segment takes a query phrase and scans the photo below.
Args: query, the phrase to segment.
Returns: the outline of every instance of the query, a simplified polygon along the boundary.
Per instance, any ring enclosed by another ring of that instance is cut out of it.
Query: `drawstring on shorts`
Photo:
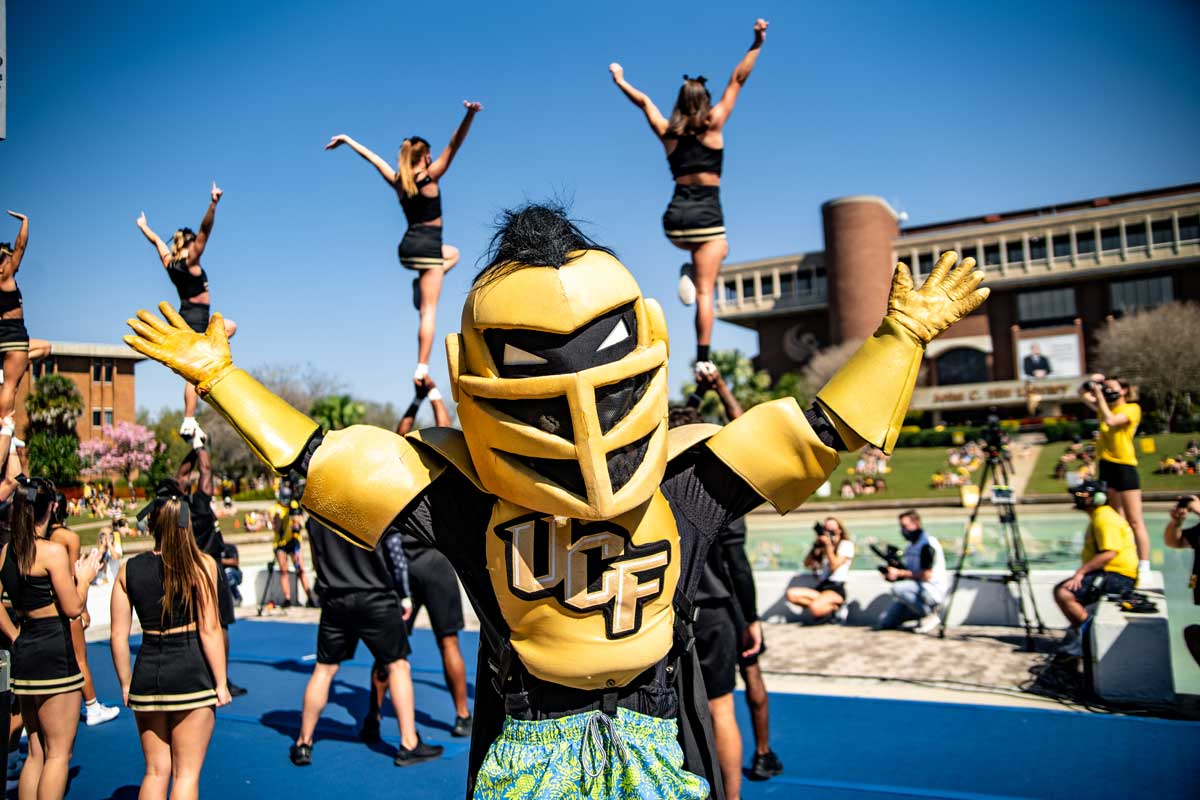
[[[598,710],[590,715],[583,733],[580,751],[580,761],[584,774],[592,781],[602,774],[608,762],[609,756],[601,730],[606,728],[609,738],[615,747],[617,755],[622,764],[628,763],[628,752],[611,716]],[[589,760],[594,768],[589,768]]]

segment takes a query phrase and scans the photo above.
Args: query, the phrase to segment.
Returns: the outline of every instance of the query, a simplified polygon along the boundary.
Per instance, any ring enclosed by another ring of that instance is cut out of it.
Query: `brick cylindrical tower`
[[[893,260],[894,240],[899,235],[898,216],[886,201],[875,196],[858,195],[827,201],[822,207],[831,333],[834,344],[855,339],[864,339],[871,336],[885,312],[894,266]]]

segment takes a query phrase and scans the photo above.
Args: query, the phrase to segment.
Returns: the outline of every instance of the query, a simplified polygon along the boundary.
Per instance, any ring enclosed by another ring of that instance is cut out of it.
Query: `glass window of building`
[[[1093,230],[1076,231],[1076,252],[1081,255],[1094,253],[1096,249],[1095,235]]]
[[[1120,249],[1120,229],[1116,227],[1101,229],[1101,242],[1102,252],[1118,252]]]
[[[927,275],[932,271],[933,263],[933,256],[932,252],[923,252],[919,254],[918,267],[917,272],[919,276],[923,276]]]
[[[1070,247],[1070,239],[1069,234],[1054,234],[1052,242],[1053,254],[1055,258],[1069,257],[1071,252]]]
[[[725,302],[729,304],[735,304],[738,300],[737,280],[734,278],[724,282],[724,294]]]
[[[761,297],[772,297],[774,294],[774,277],[770,274],[765,274],[760,277],[761,293]]]
[[[784,272],[780,274],[780,292],[782,297],[786,297],[792,294],[794,283],[794,273],[788,272]]]
[[[987,355],[982,351],[972,348],[960,347],[945,352],[936,360],[936,373],[937,385],[942,386],[987,382],[989,378],[987,366]]]
[[[95,427],[99,427],[101,424],[101,409],[92,409],[92,425]]]
[[[827,283],[826,272],[824,268],[819,268],[815,270],[816,293],[823,298],[827,291]]]
[[[92,366],[92,382],[100,382],[102,378],[102,365],[100,361],[93,361]]]
[[[105,383],[112,383],[114,371],[114,363],[112,360],[108,360],[104,363],[103,378]]]
[[[1128,248],[1144,248],[1147,242],[1146,233],[1146,227],[1144,221],[1139,220],[1126,223],[1126,243]]]
[[[1018,293],[1018,319],[1022,322],[1041,322],[1073,318],[1076,314],[1075,294],[1073,288],[1062,288]]]
[[[1031,236],[1029,239],[1029,256],[1030,260],[1036,262],[1046,260],[1046,243],[1044,237],[1038,236]]]
[[[1008,241],[1006,247],[1006,256],[1008,264],[1021,264],[1025,262],[1024,247],[1024,240]]]
[[[1194,214],[1189,216],[1181,216],[1179,219],[1180,241],[1194,241],[1200,238],[1200,214]]]
[[[984,247],[984,260],[985,266],[1000,266],[1000,250],[998,244],[991,244]]]
[[[114,418],[112,409],[104,409],[104,424],[111,427],[113,423]]]
[[[977,248],[973,246],[964,247],[961,253],[961,257],[964,261],[967,258],[973,258],[978,262],[979,258]]]
[[[807,296],[813,293],[813,277],[811,271],[805,270],[797,274],[797,294],[803,296]]]
[[[1110,283],[1111,306],[1114,312],[1121,314],[1143,309],[1156,307],[1174,300],[1172,276],[1156,276]]]
[[[1154,245],[1167,244],[1172,243],[1174,239],[1173,227],[1171,219],[1163,219],[1159,220],[1155,220],[1151,223],[1152,239]]]

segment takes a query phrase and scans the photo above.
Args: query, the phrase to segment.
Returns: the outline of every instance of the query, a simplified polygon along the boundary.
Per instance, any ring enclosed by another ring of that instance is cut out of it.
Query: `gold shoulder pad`
[[[710,438],[721,430],[723,426],[707,423],[698,423],[694,424],[682,425],[668,430],[667,455],[668,461],[672,460],[693,447],[697,444]]]
[[[716,456],[781,513],[796,508],[824,483],[839,461],[836,451],[824,444],[814,432],[796,401],[792,397],[758,404],[724,427],[707,441],[707,445]]]
[[[487,493],[474,467],[465,438],[461,430],[448,427],[428,427],[408,433],[406,437],[409,441],[431,450],[454,467],[472,482],[481,491]]]
[[[447,464],[437,454],[414,446],[404,438],[378,427],[357,425],[327,434],[313,456],[309,466],[303,504],[312,515],[361,547],[372,549],[394,518],[441,474]]]

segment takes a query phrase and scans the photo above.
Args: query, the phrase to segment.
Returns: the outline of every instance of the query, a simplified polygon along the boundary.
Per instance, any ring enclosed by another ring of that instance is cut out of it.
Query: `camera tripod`
[[[995,576],[971,576],[978,580],[1004,584],[1015,600],[1025,632],[1025,649],[1030,652],[1034,651],[1032,632],[1034,620],[1039,634],[1045,633],[1045,627],[1038,610],[1030,579],[1028,561],[1017,519],[1015,501],[1009,483],[1009,473],[1001,452],[1000,442],[987,441],[987,459],[978,485],[979,499],[968,520],[952,584],[945,602],[945,610],[938,632],[939,638],[944,638],[954,596],[962,578],[972,530],[984,502],[984,491],[989,481],[993,483],[993,503],[997,510],[1007,554],[1008,574]],[[1032,609],[1033,620],[1028,610]]]

